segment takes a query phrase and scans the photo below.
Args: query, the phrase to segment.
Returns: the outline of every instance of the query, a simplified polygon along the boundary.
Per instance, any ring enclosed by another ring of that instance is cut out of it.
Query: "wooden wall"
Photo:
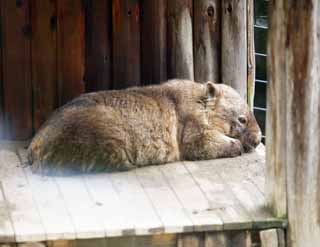
[[[218,1],[214,0],[0,0],[0,137],[7,139],[29,139],[55,108],[82,93],[100,90],[118,89],[139,85],[155,84],[170,78],[188,78],[201,82],[211,80],[217,82],[223,81],[233,86],[245,97],[247,89],[247,1],[229,0]]]

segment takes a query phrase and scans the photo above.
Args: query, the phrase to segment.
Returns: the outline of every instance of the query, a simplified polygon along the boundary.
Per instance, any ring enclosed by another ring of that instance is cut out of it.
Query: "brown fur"
[[[182,160],[195,160],[212,159],[222,157],[233,157],[239,155],[244,151],[250,150],[259,144],[261,137],[261,133],[253,114],[248,110],[248,106],[234,90],[227,85],[210,83],[202,84],[184,80],[173,80],[161,85],[115,91],[106,91],[84,94],[57,110],[38,132],[29,146],[29,159],[34,171],[42,172],[71,170],[76,171],[127,170],[137,167],[167,163]]]

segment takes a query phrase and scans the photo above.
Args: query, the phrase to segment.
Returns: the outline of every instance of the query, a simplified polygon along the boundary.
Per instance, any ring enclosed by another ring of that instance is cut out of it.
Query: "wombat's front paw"
[[[231,139],[230,141],[230,145],[229,147],[230,149],[228,150],[231,157],[235,157],[241,155],[244,151],[243,145],[242,144],[239,140],[235,139]]]

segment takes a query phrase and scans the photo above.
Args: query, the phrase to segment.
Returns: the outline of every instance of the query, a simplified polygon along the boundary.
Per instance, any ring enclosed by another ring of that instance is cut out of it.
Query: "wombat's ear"
[[[219,90],[215,83],[210,82],[206,82],[207,96],[207,100],[210,100],[218,96],[219,94]]]

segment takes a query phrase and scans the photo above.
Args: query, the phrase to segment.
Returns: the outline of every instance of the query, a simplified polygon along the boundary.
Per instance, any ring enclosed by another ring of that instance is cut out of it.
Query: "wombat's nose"
[[[256,135],[252,136],[252,137],[250,141],[251,141],[251,145],[254,147],[256,147],[260,144],[262,136],[262,134],[260,130]]]

